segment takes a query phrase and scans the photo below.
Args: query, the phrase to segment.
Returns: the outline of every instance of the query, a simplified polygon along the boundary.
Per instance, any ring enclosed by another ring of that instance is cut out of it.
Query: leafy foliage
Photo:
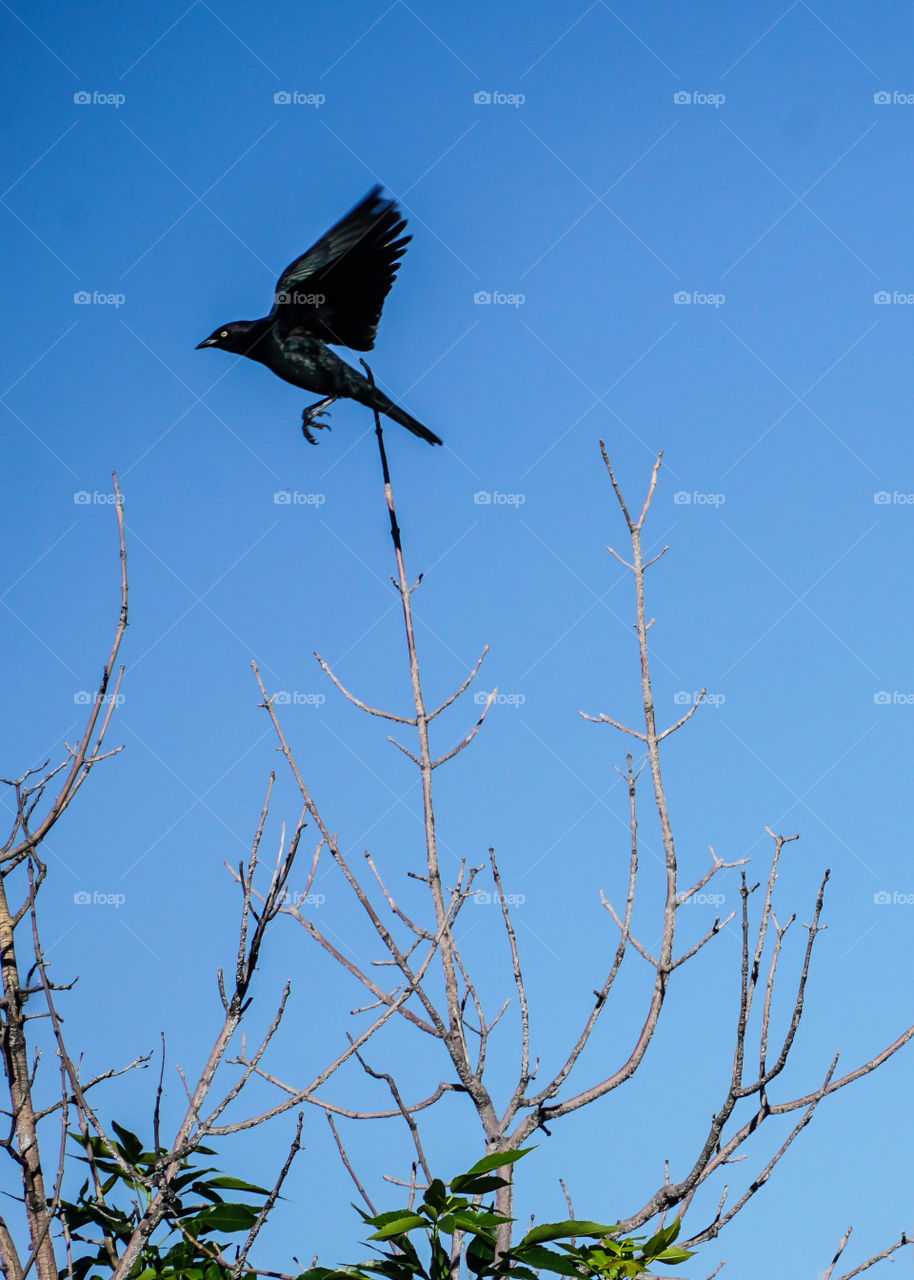
[[[194,1169],[186,1159],[169,1183],[171,1193],[168,1210],[160,1230],[147,1241],[131,1274],[131,1280],[227,1280],[232,1270],[219,1260],[232,1245],[221,1237],[250,1231],[261,1208],[246,1202],[225,1199],[223,1192],[234,1192],[261,1199],[269,1195],[267,1190],[236,1178],[225,1176],[210,1168]],[[117,1154],[137,1175],[129,1177],[100,1138],[71,1134],[87,1153],[78,1158],[95,1170],[83,1184],[75,1202],[61,1201],[57,1212],[74,1245],[89,1246],[82,1256],[72,1258],[72,1268],[59,1271],[60,1280],[101,1280],[112,1273],[153,1196],[154,1181],[163,1152],[146,1151],[137,1136],[115,1122],[111,1126],[119,1141],[111,1143]],[[112,1197],[118,1189],[130,1208],[120,1207]],[[199,1147],[195,1154],[214,1155],[212,1149]],[[246,1271],[243,1280],[254,1280],[254,1272]],[[179,1238],[170,1245],[167,1239],[177,1232]]]
[[[678,1219],[649,1237],[621,1237],[617,1226],[577,1219],[535,1225],[511,1250],[497,1253],[497,1227],[511,1221],[482,1200],[508,1183],[497,1171],[523,1158],[530,1149],[488,1155],[448,1183],[433,1179],[418,1206],[370,1216],[359,1210],[365,1224],[375,1229],[368,1239],[388,1246],[367,1262],[335,1268],[316,1266],[300,1274],[301,1280],[455,1280],[461,1255],[472,1280],[537,1280],[541,1273],[590,1280],[626,1280],[642,1276],[651,1264],[677,1265],[693,1255],[674,1244],[681,1228]],[[195,1170],[186,1159],[169,1183],[171,1193],[167,1216],[143,1247],[130,1280],[230,1280],[229,1236],[251,1231],[260,1207],[242,1200],[225,1200],[223,1192],[237,1192],[258,1200],[270,1195],[265,1189],[207,1168]],[[114,1122],[116,1155],[134,1172],[131,1177],[99,1138],[73,1135],[87,1153],[80,1157],[95,1173],[82,1184],[76,1203],[62,1201],[57,1210],[73,1244],[88,1249],[59,1274],[60,1280],[105,1280],[113,1271],[153,1195],[163,1153],[147,1152],[133,1133]],[[424,1238],[424,1261],[411,1237],[415,1233]],[[129,1209],[118,1206],[116,1192],[128,1192]],[[246,1270],[242,1280],[255,1280],[256,1271]],[[211,1149],[200,1147],[194,1154],[213,1156]]]
[[[526,1155],[530,1148],[489,1155],[447,1184],[433,1179],[416,1209],[394,1210],[372,1217],[359,1210],[366,1224],[376,1229],[369,1239],[391,1245],[378,1259],[335,1269],[316,1267],[304,1272],[299,1280],[434,1280],[451,1280],[456,1273],[457,1246],[463,1245],[467,1271],[477,1279],[509,1277],[513,1280],[536,1280],[540,1272],[599,1280],[625,1280],[642,1276],[651,1264],[677,1265],[694,1255],[674,1244],[681,1228],[678,1219],[649,1237],[619,1237],[618,1226],[574,1219],[534,1226],[513,1248],[496,1256],[497,1228],[510,1220],[481,1202],[484,1195],[508,1184],[494,1172]],[[425,1264],[410,1237],[415,1231],[425,1235],[428,1252]]]

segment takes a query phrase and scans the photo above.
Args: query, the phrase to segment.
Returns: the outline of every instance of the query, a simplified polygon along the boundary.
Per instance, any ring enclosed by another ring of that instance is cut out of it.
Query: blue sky
[[[223,865],[244,855],[276,754],[248,664],[257,659],[269,688],[290,693],[284,722],[329,823],[356,858],[368,847],[392,884],[422,865],[419,795],[409,762],[333,690],[310,656],[317,648],[360,697],[405,711],[409,693],[375,445],[363,409],[339,403],[314,450],[299,435],[303,395],[252,363],[193,348],[220,321],[264,314],[278,273],[377,182],[399,199],[414,235],[371,358],[378,381],[447,442],[434,451],[392,425],[387,436],[410,571],[427,573],[415,602],[429,697],[446,697],[490,644],[478,688],[506,693],[470,750],[437,776],[439,819],[449,869],[498,849],[537,1006],[537,1051],[551,1063],[577,1025],[615,940],[598,891],[620,894],[627,850],[622,738],[579,719],[579,709],[633,719],[639,698],[631,586],[604,547],[624,548],[624,529],[598,454],[602,436],[630,500],[640,502],[657,449],[665,453],[647,541],[672,548],[650,578],[657,705],[667,720],[703,685],[716,696],[666,750],[668,790],[686,881],[705,870],[708,847],[765,868],[765,826],[802,836],[784,857],[778,913],[807,921],[824,867],[833,870],[804,1027],[779,1098],[813,1089],[838,1048],[844,1070],[871,1056],[910,1022],[912,661],[914,247],[910,227],[914,87],[910,15],[889,4],[734,5],[342,3],[260,6],[183,1],[155,6],[4,4],[6,146],[1,217],[10,314],[4,340],[4,776],[63,750],[107,654],[118,600],[112,469],[126,494],[132,593],[126,681],[114,738],[128,749],[99,770],[51,841],[44,931],[59,977],[81,974],[67,1026],[97,1065],[154,1048],[165,1030],[171,1063],[197,1064],[217,1027],[216,965],[230,964],[236,895]],[[562,1217],[562,1175],[581,1213],[607,1219],[633,1211],[662,1179],[663,1158],[684,1169],[728,1071],[737,935],[727,930],[682,977],[645,1068],[623,1093],[557,1125],[523,1169],[522,1211]],[[857,1260],[890,1243],[908,1223],[910,1053],[829,1103],[721,1243],[703,1250],[704,1275],[724,1256],[743,1280],[770,1276],[789,1248],[791,1275],[818,1275],[851,1221]],[[293,1009],[272,1063],[294,1081],[342,1044],[356,994],[283,920],[265,955],[254,1013],[264,1024],[285,976],[294,979]],[[359,1256],[352,1192],[316,1109],[306,1115],[306,1148],[260,1255],[269,1266]],[[634,958],[578,1083],[611,1070],[636,1033],[646,977]],[[429,1150],[445,1175],[481,1154],[468,1115],[455,1104],[430,1121]],[[374,1062],[429,1093],[447,1069],[399,1034],[378,1042]],[[366,1180],[403,1171],[402,1134],[378,1127],[345,1132]],[[496,1009],[510,976],[482,905],[468,910],[467,940]],[[221,1164],[269,1178],[290,1136],[288,1123],[225,1146]],[[327,873],[321,919],[359,953],[368,945],[343,886]],[[107,1097],[111,1115],[148,1133],[153,1080],[119,1081]],[[742,1188],[784,1134],[773,1125],[729,1180]],[[440,726],[445,748],[470,727],[479,708],[465,699]],[[647,853],[641,920],[649,933],[659,890],[657,861]],[[681,926],[693,941],[710,925],[717,907],[696,903]],[[281,774],[270,837],[298,811]],[[121,907],[75,905],[78,891],[123,895]],[[348,1075],[327,1096],[362,1096],[362,1082]],[[736,906],[735,872],[716,887]],[[511,1061],[508,1023],[495,1071]],[[657,852],[644,794],[645,842]]]

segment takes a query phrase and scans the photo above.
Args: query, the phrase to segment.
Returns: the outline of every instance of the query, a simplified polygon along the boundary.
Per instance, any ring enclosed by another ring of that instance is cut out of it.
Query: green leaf
[[[116,1122],[112,1120],[112,1128],[121,1141],[123,1154],[129,1163],[135,1163],[142,1153],[143,1149],[142,1143],[136,1135]]]
[[[404,1258],[408,1260],[412,1271],[424,1273],[424,1269],[420,1263],[418,1253],[409,1238],[405,1236],[396,1244]]]
[[[547,1270],[557,1274],[569,1276],[580,1276],[580,1265],[575,1259],[545,1248],[540,1245],[532,1244],[511,1251],[512,1256],[517,1256],[519,1260],[528,1264],[538,1270]]]
[[[621,1259],[628,1260],[634,1258],[635,1241],[630,1239],[619,1241],[603,1240],[598,1246],[587,1246],[583,1248],[575,1248],[565,1245],[558,1246],[581,1261],[587,1267],[598,1270],[607,1267],[612,1263]]]
[[[233,1177],[219,1175],[220,1176],[208,1180],[207,1185],[214,1188],[244,1191],[254,1194],[266,1196],[270,1194],[269,1190]]]
[[[503,1215],[483,1210],[476,1212],[467,1209],[466,1211],[458,1211],[448,1215],[460,1230],[488,1236],[492,1234],[492,1228],[513,1220]]]
[[[198,1194],[208,1201],[213,1204],[219,1204],[224,1203],[223,1198],[216,1190],[210,1188],[204,1183],[198,1183],[194,1182],[190,1189]]]
[[[693,1251],[689,1251],[676,1246],[671,1246],[659,1254],[653,1256],[653,1260],[663,1262],[672,1265],[686,1261],[695,1255]]]
[[[313,1268],[301,1274],[298,1280],[304,1280],[308,1277],[324,1277],[324,1280],[365,1280],[365,1273],[373,1267],[373,1263],[363,1263],[347,1268],[326,1269],[321,1267]]]
[[[479,1275],[489,1270],[494,1258],[494,1241],[478,1234],[467,1246],[465,1256],[467,1268],[472,1273]]]
[[[209,1168],[199,1169],[187,1168],[185,1165],[179,1175],[172,1179],[172,1187],[185,1187],[195,1182],[202,1181],[207,1174],[215,1171]]]
[[[432,1242],[432,1253],[429,1271],[430,1280],[451,1280],[450,1258],[436,1238]]]
[[[668,1226],[660,1229],[646,1242],[643,1249],[645,1256],[654,1257],[674,1241],[679,1235],[681,1224],[678,1218]]]
[[[494,1175],[472,1177],[468,1175],[460,1175],[450,1183],[452,1191],[466,1193],[472,1195],[487,1193],[508,1185],[508,1180]]]
[[[389,1222],[378,1231],[371,1235],[368,1239],[377,1240],[386,1240],[396,1236],[428,1225],[427,1219],[417,1213],[400,1211]]]
[[[447,1196],[444,1184],[442,1180],[436,1178],[432,1180],[424,1194],[423,1199],[423,1203],[430,1206],[439,1211],[444,1210],[447,1200]]]
[[[395,1210],[387,1211],[373,1217],[363,1214],[363,1219],[366,1224],[380,1228],[385,1226],[394,1221],[401,1219],[407,1214],[411,1212],[410,1210],[399,1209]]]
[[[377,1262],[368,1262],[361,1264],[361,1272],[366,1272],[372,1275],[379,1275],[389,1280],[411,1280],[415,1274],[419,1274],[425,1278],[426,1274],[423,1268],[417,1268],[406,1262],[400,1255],[385,1255],[384,1260]]]
[[[204,1209],[191,1220],[184,1222],[184,1226],[196,1237],[201,1231],[225,1231],[231,1233],[249,1229],[257,1219],[257,1211],[248,1205],[238,1203],[236,1204],[218,1204]]]
[[[465,1173],[458,1175],[450,1181],[450,1188],[456,1192],[466,1190],[465,1180],[514,1163],[535,1148],[524,1148],[517,1150],[491,1154],[486,1156],[472,1166]]]
[[[542,1224],[531,1229],[523,1238],[519,1245],[536,1244],[554,1240],[569,1239],[576,1237],[605,1237],[618,1230],[618,1225],[609,1225],[583,1220],[570,1219],[560,1222]]]

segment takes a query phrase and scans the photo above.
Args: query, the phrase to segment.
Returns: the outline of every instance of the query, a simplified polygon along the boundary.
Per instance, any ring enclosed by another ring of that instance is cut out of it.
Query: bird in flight
[[[310,428],[328,426],[318,420],[335,400],[348,397],[381,412],[431,444],[442,444],[440,438],[394,403],[366,377],[341,359],[327,343],[362,351],[372,350],[382,309],[411,236],[401,234],[407,226],[394,200],[381,198],[381,187],[377,187],[282,273],[276,285],[272,310],[267,316],[251,321],[233,321],[220,326],[196,348],[217,348],[261,362],[284,380],[324,398],[303,410],[302,430],[309,443],[316,443]]]

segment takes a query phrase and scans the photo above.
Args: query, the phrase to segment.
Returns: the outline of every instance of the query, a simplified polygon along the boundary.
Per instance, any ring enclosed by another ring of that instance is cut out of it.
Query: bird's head
[[[196,349],[217,348],[241,355],[247,355],[263,335],[257,321],[233,321],[220,326],[208,337],[197,345]]]

